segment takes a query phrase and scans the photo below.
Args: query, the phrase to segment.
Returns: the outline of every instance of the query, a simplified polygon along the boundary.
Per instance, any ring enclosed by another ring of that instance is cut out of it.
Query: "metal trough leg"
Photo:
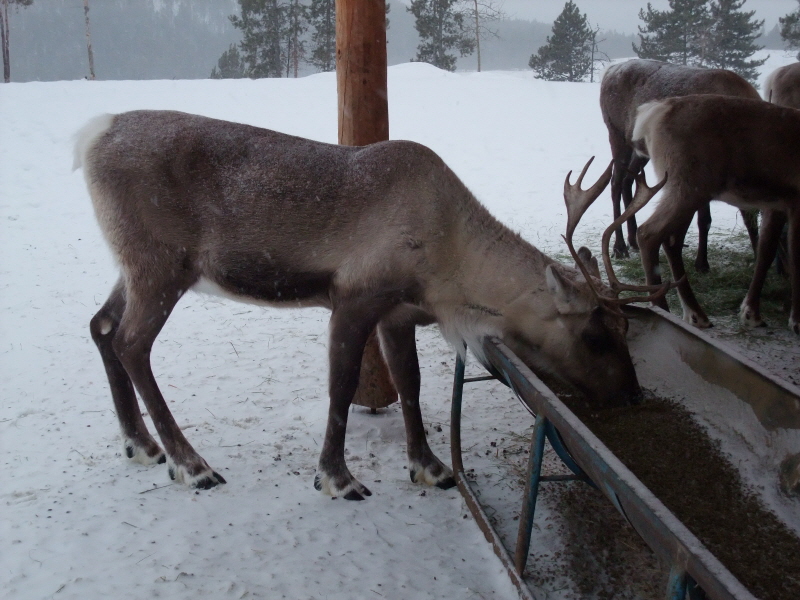
[[[530,547],[530,542],[536,503],[538,493],[548,420],[541,415],[537,415],[533,431],[529,456],[527,480],[524,498],[524,503],[521,511],[518,535],[514,561],[517,572],[522,575],[525,568]]]
[[[688,576],[685,570],[673,565],[671,568],[667,587],[666,600],[685,600],[687,591]]]

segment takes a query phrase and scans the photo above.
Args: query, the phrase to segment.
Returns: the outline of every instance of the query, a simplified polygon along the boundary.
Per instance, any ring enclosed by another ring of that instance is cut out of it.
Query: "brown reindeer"
[[[754,208],[785,214],[789,224],[789,266],[792,294],[789,328],[800,335],[800,163],[800,111],[755,100],[709,95],[699,95],[669,99],[640,106],[632,136],[639,151],[650,157],[657,174],[669,173],[669,179],[654,213],[639,229],[637,234],[648,285],[659,283],[658,262],[659,245],[663,245],[674,277],[681,278],[685,273],[681,254],[684,237],[694,212],[705,203],[717,199],[741,208]],[[677,287],[686,320],[700,327],[710,326],[707,316],[699,305],[688,282],[684,280]],[[762,229],[757,254],[757,271],[774,260],[777,236]],[[760,322],[757,301],[745,299],[741,315],[746,324]],[[663,299],[658,302],[666,308]]]
[[[740,309],[740,320],[747,328],[766,325],[760,315],[760,298],[769,268],[777,254],[779,258],[777,262],[779,274],[788,271],[786,251],[786,237],[783,233],[787,220],[786,212],[778,210],[763,210],[760,234],[761,243],[759,247],[754,275],[745,298]],[[800,63],[794,63],[775,70],[766,78],[763,91],[765,99],[779,106],[800,109]]]
[[[800,62],[796,62],[789,65],[778,68],[771,72],[765,80],[764,85],[764,99],[777,105],[800,109]]]
[[[128,458],[147,464],[167,462],[170,475],[179,482],[205,489],[225,482],[189,444],[171,414],[150,369],[150,349],[173,308],[187,289],[202,288],[244,301],[279,306],[321,306],[330,309],[329,372],[330,410],[314,487],[330,495],[359,500],[371,493],[347,470],[344,453],[348,409],[357,386],[362,353],[367,336],[377,326],[382,350],[402,402],[411,480],[445,488],[454,485],[452,471],[429,450],[419,406],[420,375],[415,346],[415,326],[438,323],[445,337],[456,347],[470,346],[480,357],[480,340],[487,335],[499,337],[530,366],[555,373],[599,402],[626,403],[641,393],[625,340],[626,321],[612,292],[588,274],[555,262],[494,219],[436,154],[415,142],[393,141],[362,147],[329,145],[250,126],[176,112],[139,111],[99,117],[78,133],[75,167],[82,166],[99,224],[120,265],[121,276],[104,306],[91,321],[91,333],[105,364]],[[611,168],[586,192],[578,184],[565,188],[573,204],[584,205],[601,193],[611,176]],[[133,390],[140,394],[164,446],[165,454],[147,430]],[[569,239],[577,222],[572,211]]]
[[[634,59],[608,67],[601,82],[600,107],[608,132],[614,166],[611,184],[611,191],[615,220],[620,214],[620,198],[628,206],[632,197],[632,185],[635,177],[647,164],[648,158],[634,152],[632,137],[637,108],[643,103],[692,94],[713,94],[758,99],[759,95],[755,88],[742,77],[728,70],[698,68],[651,60]],[[699,272],[708,272],[707,242],[711,221],[710,207],[706,204],[697,208],[697,222],[699,237],[695,269]],[[743,210],[742,215],[755,250],[757,242],[758,230],[757,212]],[[614,252],[616,257],[629,256],[621,226],[616,229]],[[628,241],[633,249],[638,249],[636,238],[636,220],[634,216],[627,221]]]

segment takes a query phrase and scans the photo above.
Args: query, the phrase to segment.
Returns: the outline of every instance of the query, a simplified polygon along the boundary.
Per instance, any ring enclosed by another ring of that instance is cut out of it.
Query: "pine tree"
[[[459,0],[412,0],[407,10],[415,16],[415,27],[419,35],[420,43],[417,48],[417,56],[412,60],[430,63],[439,68],[455,72],[457,57],[449,52],[457,49],[462,57],[471,54],[475,48],[475,41],[469,35],[465,28],[464,15],[458,8]]]
[[[298,0],[290,0],[289,4],[285,6],[286,26],[282,33],[285,60],[286,62],[286,78],[293,74],[294,78],[298,77],[299,67],[300,60],[304,60],[305,54],[305,41],[303,37],[308,28],[308,7],[300,4]]]
[[[706,62],[708,66],[732,70],[754,84],[759,74],[759,69],[768,59],[750,60],[751,55],[764,47],[755,44],[755,40],[760,36],[765,21],[752,19],[756,11],[743,12],[741,9],[747,0],[713,0],[710,6],[710,15],[713,22],[710,32],[706,54]]]
[[[213,68],[210,77],[211,79],[245,78],[245,65],[238,50],[238,48],[235,44],[231,44],[228,49],[222,55],[218,61],[218,65]]]
[[[779,18],[781,38],[786,42],[789,48],[800,48],[800,0],[797,1],[799,5],[797,10],[783,17]],[[797,57],[800,61],[800,52]]]
[[[640,58],[647,58],[687,65],[704,65],[709,33],[712,22],[707,5],[707,0],[669,0],[670,11],[654,10],[649,2],[646,10],[640,10],[639,17],[646,25],[639,27],[640,46],[633,45],[633,49]]]
[[[594,36],[586,15],[581,15],[579,8],[570,0],[565,5],[563,10],[553,24],[552,35],[547,37],[547,43],[538,49],[537,54],[530,56],[529,65],[533,70],[536,78],[555,81],[582,81],[592,69],[592,41]]]
[[[309,10],[309,19],[312,30],[311,37],[311,51],[308,62],[320,70],[326,72],[335,70],[335,0],[312,0]]]
[[[233,15],[229,17],[233,25],[244,33],[239,46],[245,67],[244,72],[247,77],[255,78],[264,77],[282,77],[284,64],[281,45],[287,26],[286,7],[277,0],[239,0],[241,16]]]

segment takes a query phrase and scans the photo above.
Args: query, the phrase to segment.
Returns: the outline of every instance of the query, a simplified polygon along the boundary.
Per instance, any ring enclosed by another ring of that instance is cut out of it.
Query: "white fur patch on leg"
[[[703,329],[712,327],[712,323],[707,317],[703,316],[692,310],[684,304],[682,298],[681,301],[683,312],[683,320],[688,323],[696,327]]]
[[[765,323],[758,313],[751,308],[744,300],[740,308],[739,315],[739,319],[742,326],[748,328],[760,327],[765,325]]]
[[[154,453],[152,448],[150,455],[145,448],[136,444],[131,438],[123,438],[123,444],[125,455],[132,461],[143,465],[148,466],[165,462],[165,454],[156,444]]]
[[[431,469],[430,465],[427,467],[416,461],[410,461],[409,464],[410,473],[413,474],[413,482],[433,486],[446,488],[454,486],[454,479],[452,470],[437,460],[439,469]],[[433,473],[438,470],[438,475]]]
[[[371,491],[358,481],[358,480],[351,476],[349,482],[345,485],[337,485],[332,477],[326,473],[319,467],[314,482],[314,488],[329,496],[336,497],[342,497],[349,500],[363,500],[365,496],[371,496]]]
[[[208,489],[217,485],[227,483],[224,478],[208,466],[208,465],[203,459],[199,459],[202,463],[202,467],[198,469],[193,469],[197,472],[193,475],[186,465],[178,465],[173,461],[171,457],[167,457],[167,464],[170,478],[178,483],[191,487],[203,489]]]

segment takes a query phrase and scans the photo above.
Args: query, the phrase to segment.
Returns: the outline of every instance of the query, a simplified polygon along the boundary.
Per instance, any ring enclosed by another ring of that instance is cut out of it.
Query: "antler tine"
[[[619,226],[636,213],[663,188],[667,180],[667,175],[658,183],[651,187],[647,185],[645,174],[642,170],[636,177],[636,190],[633,199],[627,208],[604,232],[602,238],[602,256],[611,289],[618,294],[622,291],[652,292],[652,296],[621,299],[620,303],[625,304],[637,301],[654,301],[663,296],[671,287],[675,287],[677,283],[669,283],[662,285],[642,286],[623,284],[618,281],[612,267],[609,252],[610,238],[612,234]]]
[[[588,208],[604,190],[611,178],[613,161],[608,167],[595,184],[587,190],[581,190],[582,181],[594,159],[594,155],[589,160],[584,167],[574,185],[570,184],[571,170],[567,175],[564,185],[564,198],[567,209],[568,218],[567,229],[567,237],[571,239],[573,233],[583,215]]]
[[[643,171],[636,176],[636,189],[634,197],[626,210],[605,231],[602,238],[602,255],[610,286],[617,295],[622,291],[648,292],[648,296],[637,296],[624,298],[608,299],[607,303],[616,307],[635,302],[654,302],[660,299],[670,290],[678,286],[686,279],[685,275],[675,282],[666,282],[662,285],[640,286],[625,284],[621,284],[616,277],[610,259],[609,250],[610,238],[613,231],[624,222],[639,211],[646,204],[663,188],[667,181],[667,173],[659,183],[651,187],[647,185],[645,173]]]
[[[586,210],[605,188],[610,180],[611,174],[612,162],[597,182],[589,190],[582,190],[580,185],[595,157],[591,157],[582,170],[575,184],[570,185],[571,170],[567,175],[564,186],[564,198],[567,209],[568,217],[566,236],[562,236],[566,243],[571,254],[588,285],[597,297],[601,297],[592,280],[592,276],[575,250],[572,239],[575,228]]]

